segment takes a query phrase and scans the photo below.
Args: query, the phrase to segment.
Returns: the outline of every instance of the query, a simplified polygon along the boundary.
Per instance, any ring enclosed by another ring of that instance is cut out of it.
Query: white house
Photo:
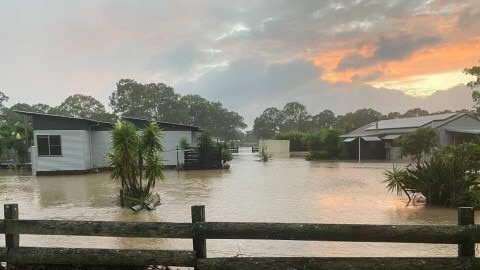
[[[450,113],[446,114],[441,114],[417,117],[382,120],[370,123],[351,132],[341,136],[346,144],[351,157],[361,159],[397,159],[400,151],[400,147],[396,146],[394,140],[403,134],[412,132],[422,127],[431,127],[435,129],[439,132],[441,146],[456,144],[472,139],[480,134],[480,121],[472,116],[461,113]]]
[[[32,170],[33,174],[71,173],[80,173],[95,169],[108,167],[109,163],[107,155],[110,150],[111,144],[111,131],[114,123],[96,121],[96,120],[72,117],[48,114],[20,111],[15,111],[20,114],[31,116],[33,125],[34,145],[31,152],[32,162]],[[201,131],[199,127],[195,126],[172,123],[157,121],[157,123],[163,131],[163,136],[161,142],[165,150],[164,155],[164,164],[167,166],[176,166],[178,162],[183,164],[183,152],[177,151],[177,147],[182,137],[186,137],[188,141],[192,146]],[[131,122],[139,128],[143,127],[150,122],[149,120],[133,118],[123,117],[124,120]]]

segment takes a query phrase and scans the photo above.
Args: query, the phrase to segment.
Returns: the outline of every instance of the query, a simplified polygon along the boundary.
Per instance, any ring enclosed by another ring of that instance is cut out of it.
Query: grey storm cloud
[[[115,82],[122,78],[132,78],[142,82],[162,82],[173,85],[182,94],[198,94],[223,103],[229,108],[237,111],[251,122],[267,106],[281,106],[289,100],[304,102],[312,111],[328,108],[340,114],[360,106],[384,106],[394,97],[402,104],[411,104],[420,99],[406,96],[400,91],[376,88],[362,83],[383,76],[379,71],[353,78],[353,83],[333,84],[320,79],[324,70],[313,63],[313,58],[337,50],[354,50],[365,44],[374,44],[377,49],[371,57],[352,54],[343,59],[338,68],[361,67],[378,61],[402,59],[421,48],[438,43],[461,39],[462,29],[468,29],[468,36],[480,35],[479,27],[474,27],[480,6],[473,0],[462,1],[454,15],[445,13],[445,7],[452,5],[450,1],[440,0],[357,0],[323,1],[311,0],[295,1],[287,0],[239,1],[202,0],[182,1],[166,0],[141,3],[125,0],[72,1],[27,1],[5,1],[0,9],[0,90],[9,96],[12,104],[16,102],[58,104],[69,95],[80,92],[91,95],[108,104],[108,96],[115,87]],[[420,24],[410,19],[436,13],[441,18],[455,17],[458,25],[464,25],[453,36],[438,33],[436,20]]]
[[[423,37],[419,37],[400,35],[401,36],[389,37],[380,37],[378,41],[373,45],[375,48],[373,54],[367,57],[356,53],[350,54],[341,61],[336,68],[337,71],[342,71],[348,69],[362,68],[382,61],[399,60],[403,60],[418,50],[427,46],[435,44],[441,41],[440,37],[429,36]]]
[[[372,108],[384,113],[395,111],[404,112],[411,108],[421,107],[432,112],[448,109],[454,110],[473,107],[471,93],[463,84],[446,91],[438,91],[431,96],[424,98],[415,98],[395,89],[379,89],[359,81],[351,83],[329,83],[318,79],[320,74],[315,66],[308,62],[297,60],[278,64],[266,65],[260,59],[244,59],[222,69],[211,72],[194,83],[178,85],[177,88],[187,93],[198,93],[212,100],[220,101],[229,108],[241,112],[247,123],[251,126],[254,120],[265,108],[272,107],[282,108],[288,101],[297,101],[307,106],[310,113],[315,114],[324,110],[329,109],[338,114],[342,114],[364,108]]]

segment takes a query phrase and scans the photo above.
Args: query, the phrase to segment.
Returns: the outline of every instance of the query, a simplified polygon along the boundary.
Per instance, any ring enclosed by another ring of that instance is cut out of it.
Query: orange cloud
[[[397,79],[404,77],[416,75],[424,75],[440,73],[451,71],[460,71],[464,68],[476,63],[480,58],[480,37],[476,37],[465,41],[437,46],[420,50],[404,61],[386,63],[384,73],[385,75],[382,79],[386,80]]]
[[[480,58],[480,35],[463,41],[437,45],[419,50],[406,59],[399,61],[387,61],[373,64],[367,67],[348,69],[344,71],[335,71],[335,69],[342,59],[352,52],[355,52],[367,57],[374,51],[373,48],[364,47],[360,51],[346,50],[333,51],[313,58],[312,61],[318,66],[324,69],[322,79],[332,82],[350,82],[356,77],[362,78],[374,73],[378,73],[382,75],[374,80],[376,82],[395,80],[399,80],[413,76],[428,75],[456,71],[461,71],[463,68],[475,65]]]

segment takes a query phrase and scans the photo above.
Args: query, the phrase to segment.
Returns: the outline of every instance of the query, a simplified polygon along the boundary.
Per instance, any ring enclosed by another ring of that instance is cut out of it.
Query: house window
[[[39,156],[60,156],[62,155],[61,148],[61,139],[60,135],[37,135],[37,139],[38,153]]]

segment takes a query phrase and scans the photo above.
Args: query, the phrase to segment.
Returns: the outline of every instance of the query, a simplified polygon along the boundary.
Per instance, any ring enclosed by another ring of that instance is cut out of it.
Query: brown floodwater
[[[59,219],[82,220],[132,221],[191,222],[190,207],[194,205],[206,205],[206,221],[279,222],[385,224],[456,224],[456,209],[426,207],[422,205],[405,207],[407,199],[388,192],[382,182],[384,170],[392,167],[392,163],[323,162],[310,162],[301,157],[276,157],[265,163],[259,161],[258,154],[252,154],[247,147],[235,155],[229,170],[196,171],[179,171],[169,170],[165,172],[165,180],[158,183],[155,191],[161,195],[162,204],[154,211],[135,212],[118,207],[117,196],[120,183],[110,181],[108,173],[73,176],[46,176],[14,175],[4,171],[0,178],[0,204],[19,203],[20,219]],[[208,257],[231,256],[456,256],[457,249],[455,245],[366,243],[230,240],[207,240]],[[26,246],[120,248],[137,248],[180,249],[191,250],[191,239],[147,239],[129,238],[50,236],[35,236],[21,235],[21,245]],[[4,238],[0,237],[0,246],[4,246]],[[3,207],[0,207],[0,215],[3,216]]]

